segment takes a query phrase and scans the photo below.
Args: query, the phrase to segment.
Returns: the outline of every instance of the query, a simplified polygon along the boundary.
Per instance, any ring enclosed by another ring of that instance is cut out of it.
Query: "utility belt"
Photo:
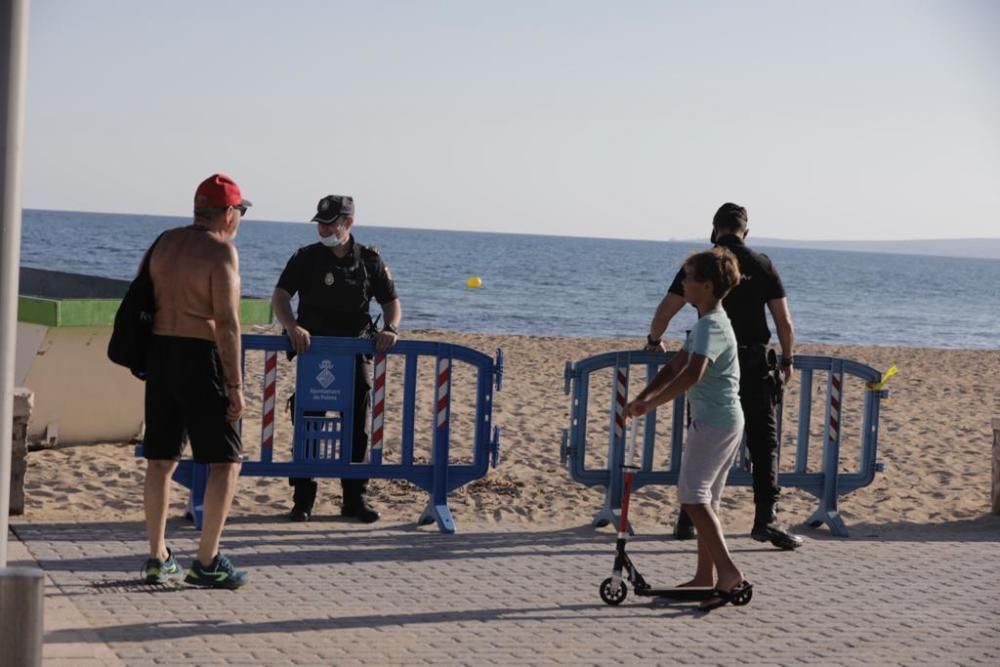
[[[767,373],[767,356],[768,349],[765,344],[742,344],[737,346],[737,351],[738,361],[740,366],[741,376],[747,378],[764,377]]]
[[[780,400],[783,389],[783,375],[779,366],[777,352],[763,343],[737,345],[737,351],[741,377],[741,389],[756,391],[763,389],[769,390],[775,400]]]

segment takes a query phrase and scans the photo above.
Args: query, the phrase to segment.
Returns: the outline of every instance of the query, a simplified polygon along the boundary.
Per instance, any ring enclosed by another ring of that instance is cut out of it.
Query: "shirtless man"
[[[166,231],[153,246],[150,267],[156,303],[148,362],[145,399],[146,430],[143,447],[148,463],[144,489],[144,507],[151,554],[141,573],[147,583],[163,583],[182,572],[165,539],[170,481],[179,461],[186,433],[196,462],[209,465],[210,470],[205,494],[203,526],[196,558],[184,581],[200,587],[236,589],[248,582],[248,573],[235,569],[229,559],[219,553],[220,537],[231,505],[240,468],[241,439],[233,423],[241,417],[244,407],[241,376],[239,307],[240,282],[237,250],[232,243],[249,202],[243,199],[238,185],[224,174],[214,174],[199,185],[195,193],[193,225]]]

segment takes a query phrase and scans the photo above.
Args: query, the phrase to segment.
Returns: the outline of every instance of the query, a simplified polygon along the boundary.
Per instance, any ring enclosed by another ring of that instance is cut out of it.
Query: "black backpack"
[[[131,283],[117,311],[112,332],[107,351],[108,358],[114,363],[128,368],[135,377],[145,381],[148,349],[152,335],[155,306],[154,290],[149,265],[153,249],[162,236],[154,241],[146,253],[138,274]]]

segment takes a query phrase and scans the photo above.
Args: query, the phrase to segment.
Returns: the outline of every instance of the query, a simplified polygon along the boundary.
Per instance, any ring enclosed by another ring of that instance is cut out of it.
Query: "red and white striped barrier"
[[[386,379],[386,355],[382,353],[376,353],[374,360],[374,382],[372,400],[372,435],[371,448],[372,454],[371,458],[372,462],[380,461],[384,436],[385,385]]]
[[[436,425],[438,429],[443,428],[447,423],[450,386],[450,368],[451,362],[450,358],[440,358],[437,365],[436,384]]]
[[[829,442],[839,442],[839,425],[841,409],[842,381],[842,376],[834,372],[831,376],[830,406],[829,427]]]
[[[266,351],[264,358],[263,392],[262,407],[261,432],[261,450],[268,450],[267,460],[271,460],[269,454],[273,447],[274,433],[274,418],[276,394],[277,352],[273,351]]]
[[[615,404],[615,438],[620,440],[624,437],[625,419],[626,397],[627,374],[624,368],[616,368],[616,385],[615,389],[616,393]]]

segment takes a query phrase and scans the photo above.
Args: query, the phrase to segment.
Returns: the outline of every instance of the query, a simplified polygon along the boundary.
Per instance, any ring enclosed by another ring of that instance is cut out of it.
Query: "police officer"
[[[778,485],[778,449],[775,406],[776,398],[774,383],[770,380],[767,359],[767,347],[771,335],[766,321],[765,306],[771,313],[781,348],[780,369],[787,383],[792,377],[794,331],[784,287],[777,271],[768,256],[752,251],[743,243],[748,233],[746,208],[728,202],[719,208],[713,219],[712,244],[730,249],[736,256],[741,269],[741,281],[722,302],[736,335],[741,376],[740,395],[746,426],[747,443],[751,458],[755,511],[755,518],[751,536],[758,541],[769,541],[779,548],[792,549],[801,546],[802,540],[777,522],[777,507],[780,491]],[[682,268],[677,274],[667,293],[658,306],[650,326],[646,350],[665,350],[661,338],[671,319],[684,304],[682,281],[685,273]],[[681,512],[674,534],[681,539],[689,539],[695,535],[689,518]]]
[[[351,233],[355,210],[352,196],[329,195],[320,200],[313,221],[317,223],[318,242],[298,249],[288,262],[280,277],[272,297],[273,310],[286,332],[295,351],[300,354],[310,347],[311,336],[361,337],[372,331],[369,302],[373,296],[382,308],[384,327],[375,333],[376,349],[384,352],[398,340],[401,308],[390,272],[376,248],[357,243]],[[369,445],[372,370],[370,361],[360,354],[356,361],[352,455],[352,462],[363,462]],[[380,515],[370,505],[365,497],[368,479],[342,479],[343,499],[341,514],[368,524],[377,521]],[[292,478],[289,483],[294,487],[293,506],[289,518],[293,521],[309,521],[318,489],[314,479]],[[299,297],[297,316],[292,312],[291,299],[297,293]]]

